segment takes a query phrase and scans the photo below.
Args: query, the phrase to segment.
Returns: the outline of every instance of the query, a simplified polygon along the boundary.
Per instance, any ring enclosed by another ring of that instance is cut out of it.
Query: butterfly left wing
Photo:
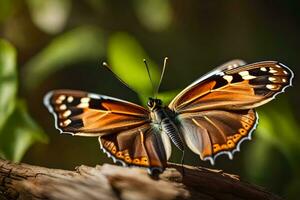
[[[154,169],[162,172],[171,153],[171,148],[169,139],[166,134],[160,132],[159,128],[151,124],[148,111],[142,107],[132,103],[114,98],[80,91],[68,90],[55,90],[46,95],[44,101],[50,112],[54,114],[56,121],[56,127],[63,133],[69,133],[74,135],[87,136],[99,136],[100,145],[102,150],[107,153],[109,157],[112,157],[115,162],[120,162],[124,165],[131,165],[149,168],[151,173]]]
[[[88,136],[98,136],[131,129],[142,125],[149,122],[149,111],[138,105],[125,101],[107,96],[72,90],[54,90],[46,95],[44,99],[44,103],[55,118],[55,124],[57,129],[62,133],[67,133],[75,135]]]
[[[161,132],[158,127],[156,127],[149,123],[144,124],[144,125],[131,129],[113,134],[104,135],[99,137],[99,140],[101,148],[106,154],[107,152],[108,157],[112,157],[114,162],[119,162],[126,166],[133,166],[145,167],[150,169],[150,173],[155,170],[162,172],[166,165],[171,153],[171,146],[170,141],[167,135]]]
[[[177,116],[176,119],[187,144],[191,150],[200,155],[200,158],[204,160],[210,160],[213,165],[216,156],[226,153],[231,159],[234,152],[239,150],[240,142],[251,138],[251,134],[257,124],[258,116],[253,109],[268,102],[274,98],[277,94],[283,92],[285,88],[291,85],[293,74],[291,70],[282,64],[275,61],[268,61],[245,65],[241,62],[232,61],[222,66],[197,80],[185,89],[178,95],[174,99],[169,105],[169,108],[175,112]]]

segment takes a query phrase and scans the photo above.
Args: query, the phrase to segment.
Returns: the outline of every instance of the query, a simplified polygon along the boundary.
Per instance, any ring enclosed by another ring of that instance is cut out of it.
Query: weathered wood
[[[71,200],[94,200],[98,199],[113,200],[148,200],[157,199],[161,200],[178,199],[220,199],[224,200],[229,199],[237,200],[246,199],[253,199],[258,200],[262,199],[279,200],[281,198],[261,188],[239,180],[237,176],[225,173],[220,170],[215,170],[199,167],[184,166],[186,172],[182,178],[181,173],[181,165],[169,163],[169,168],[155,180],[148,175],[145,169],[137,168],[127,168],[106,164],[102,166],[91,167],[85,166],[76,167],[76,171],[71,171],[56,169],[52,169],[24,164],[16,164],[0,159],[0,199],[48,199]]]

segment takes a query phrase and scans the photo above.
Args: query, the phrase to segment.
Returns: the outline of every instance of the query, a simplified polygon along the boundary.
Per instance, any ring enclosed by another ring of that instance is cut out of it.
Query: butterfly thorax
[[[163,133],[163,134],[167,134],[169,138],[170,138],[177,148],[179,148],[182,152],[184,149],[184,145],[179,131],[173,120],[172,113],[172,111],[167,107],[162,107],[162,100],[158,99],[149,98],[149,100],[147,104],[149,109],[151,113],[151,117],[152,123],[153,123],[159,126],[159,127]]]

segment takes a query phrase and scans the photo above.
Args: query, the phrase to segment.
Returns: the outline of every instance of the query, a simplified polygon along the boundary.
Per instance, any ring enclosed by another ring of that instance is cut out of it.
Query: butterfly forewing
[[[182,92],[170,103],[169,108],[176,111],[177,113],[190,112],[213,109],[234,109],[238,110],[243,109],[249,109],[257,107],[273,99],[275,95],[283,91],[286,87],[291,85],[293,74],[291,70],[282,64],[275,61],[266,61],[237,67],[225,68],[224,67],[216,70],[207,77],[205,79],[201,78]]]
[[[55,90],[47,94],[44,100],[45,106],[46,104],[49,110],[54,114],[56,121],[56,127],[62,132],[85,136],[97,136],[137,127],[149,122],[149,112],[142,107],[132,103],[110,97],[88,93],[86,92],[70,90]]]

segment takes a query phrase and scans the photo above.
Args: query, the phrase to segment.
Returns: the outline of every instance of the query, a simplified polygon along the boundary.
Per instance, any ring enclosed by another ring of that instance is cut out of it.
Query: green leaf
[[[17,82],[16,59],[16,52],[14,48],[11,44],[4,40],[0,39],[0,133],[1,135],[1,130],[4,124],[13,110],[15,105],[15,101],[17,92]]]
[[[53,0],[49,1],[37,0],[27,0],[27,4],[31,15],[32,20],[36,26],[47,33],[55,34],[63,30],[67,21],[69,14],[70,14],[72,2],[69,0]]]
[[[23,156],[28,148],[36,141],[43,142],[47,142],[47,137],[41,129],[32,119],[28,114],[24,102],[18,101],[14,111],[10,117],[2,130],[0,137],[0,148],[5,158],[16,162],[20,161]]]
[[[142,98],[146,97],[153,96],[152,86],[147,74],[147,71],[143,62],[143,59],[146,59],[148,64],[152,79],[156,87],[158,82],[160,73],[157,66],[147,55],[141,46],[134,38],[129,35],[125,33],[117,33],[112,35],[108,43],[108,59],[110,64],[113,71],[132,88],[140,94]]]
[[[70,66],[75,63],[79,62],[83,60],[95,60],[100,58],[105,55],[105,48],[104,35],[102,31],[95,27],[91,26],[83,26],[70,31],[56,38],[44,49],[40,52],[28,62],[25,66],[25,78],[24,82],[27,89],[32,89],[39,85],[46,77],[59,70],[65,67]]]

